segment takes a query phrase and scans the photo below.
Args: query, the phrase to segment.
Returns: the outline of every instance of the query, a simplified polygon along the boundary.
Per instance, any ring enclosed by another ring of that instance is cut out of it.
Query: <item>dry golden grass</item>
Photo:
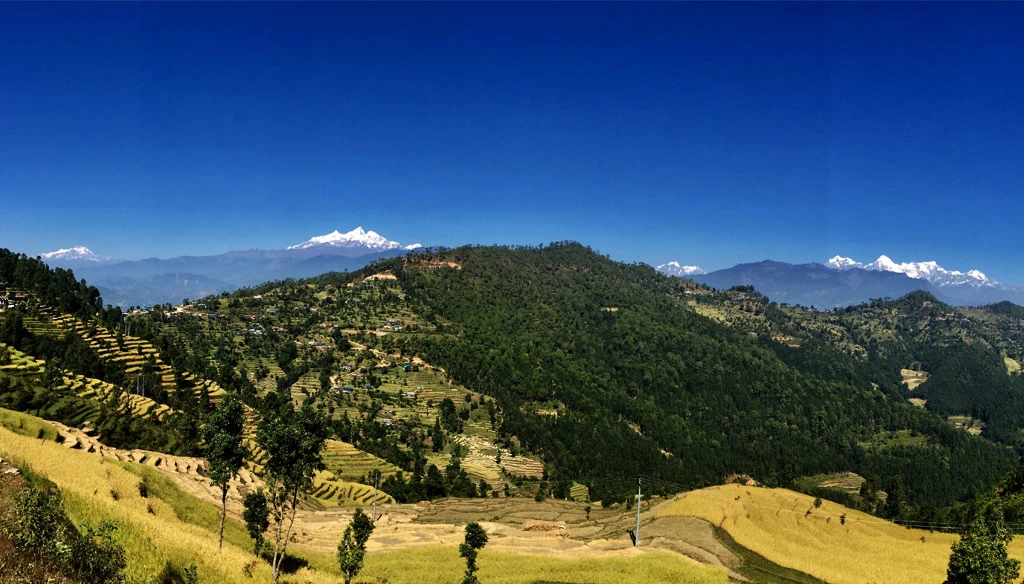
[[[700,564],[679,555],[660,551],[635,552],[626,557],[563,559],[548,555],[540,556],[499,552],[484,548],[478,559],[480,581],[490,584],[527,584],[538,582],[605,584],[620,584],[625,581],[651,583],[695,584],[700,583],[729,583],[725,569]],[[455,546],[432,546],[398,552],[387,552],[368,555],[364,569],[355,582],[366,584],[385,580],[391,584],[448,584],[458,581],[466,567]]]
[[[661,510],[658,516],[698,516],[723,527],[737,542],[778,564],[801,571],[835,584],[901,584],[942,582],[944,578],[951,546],[958,536],[901,527],[873,516],[826,501],[817,510],[813,506],[814,498],[786,490],[726,485],[692,492]],[[1024,560],[1024,542],[1016,541],[1010,545],[1010,555]],[[839,520],[844,513],[847,518],[844,526]]]
[[[234,525],[222,551],[216,550],[215,522],[206,516],[206,521],[182,521],[177,513],[216,515],[216,508],[162,481],[152,482],[148,498],[140,497],[138,486],[142,476],[156,477],[154,468],[115,461],[34,437],[47,422],[19,414],[9,414],[6,421],[15,425],[23,421],[31,436],[21,436],[0,427],[0,457],[28,461],[35,471],[53,481],[64,493],[66,509],[77,523],[113,519],[120,525],[116,538],[125,548],[129,565],[128,576],[136,581],[152,581],[168,561],[180,567],[196,562],[201,581],[234,584],[271,581],[270,568],[250,554]],[[700,564],[679,555],[650,549],[592,550],[585,556],[554,551],[549,554],[543,544],[534,551],[507,549],[510,535],[519,535],[519,528],[495,526],[495,546],[506,550],[484,550],[481,556],[481,576],[486,582],[527,584],[540,581],[616,583],[624,579],[647,582],[713,583],[728,582],[724,569]],[[459,580],[464,565],[453,542],[372,553],[359,582],[376,582],[383,577],[393,583],[449,582]],[[310,566],[283,578],[283,582],[321,584],[339,582],[332,551],[339,534],[335,534],[329,546],[307,551],[301,544],[294,549],[310,561]],[[326,520],[336,532],[348,520],[348,514],[302,514]],[[451,531],[454,539],[461,534],[461,525],[423,526],[420,531],[440,528]],[[381,543],[395,536],[385,530],[388,520],[381,527]],[[252,578],[245,575],[246,566],[252,571]]]
[[[1008,373],[1012,375],[1017,373],[1021,371],[1021,366],[1019,362],[1009,357],[1004,357],[1004,362],[1007,368]]]
[[[0,428],[0,457],[29,462],[34,470],[52,481],[62,490],[69,515],[77,522],[88,521],[95,523],[103,519],[115,519],[120,526],[115,538],[125,547],[128,563],[128,577],[146,582],[157,575],[168,560],[181,567],[196,562],[202,581],[245,584],[271,581],[270,567],[260,561],[252,566],[253,578],[244,576],[243,569],[256,559],[246,550],[225,543],[223,550],[218,550],[215,535],[209,531],[179,520],[170,505],[156,497],[142,498],[138,491],[139,478],[116,464],[85,452],[65,448],[55,442],[25,437]],[[322,583],[335,582],[337,578],[320,572],[303,570],[290,577],[288,581]]]

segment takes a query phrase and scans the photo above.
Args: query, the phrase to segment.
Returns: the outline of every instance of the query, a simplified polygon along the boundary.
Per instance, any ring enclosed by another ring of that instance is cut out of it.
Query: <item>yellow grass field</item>
[[[628,582],[687,584],[710,583],[728,583],[729,579],[723,569],[700,564],[681,556],[667,552],[637,552],[629,557],[565,559],[548,555],[542,556],[496,552],[483,548],[478,559],[480,581],[489,584],[523,584],[539,582],[602,584],[620,584]],[[454,546],[437,546],[368,555],[364,568],[356,582],[363,584],[386,581],[390,584],[451,584],[459,581],[466,565]]]
[[[1008,373],[1012,375],[1017,373],[1021,371],[1021,366],[1019,362],[1009,357],[1004,357],[1004,362],[1007,368]]]
[[[801,571],[835,584],[892,584],[935,583],[944,581],[951,546],[958,536],[902,527],[825,500],[818,510],[813,507],[814,498],[787,490],[725,485],[692,492],[661,510],[658,516],[698,516],[721,526],[740,544],[778,564]],[[1024,560],[1024,542],[1019,538],[1010,545],[1010,556]],[[844,526],[839,520],[844,513],[847,518]]]
[[[217,550],[215,530],[181,520],[175,511],[196,514],[203,507],[214,509],[210,505],[182,492],[173,493],[174,500],[165,498],[174,487],[153,468],[116,461],[65,447],[49,438],[54,429],[35,417],[1,411],[5,422],[29,435],[23,436],[0,426],[0,457],[17,462],[26,460],[34,471],[54,482],[62,491],[68,513],[76,523],[113,519],[119,525],[115,537],[124,546],[128,562],[127,576],[136,581],[152,581],[168,561],[180,567],[196,563],[201,582],[233,584],[265,583],[271,581],[270,567],[253,556],[238,535],[241,526],[232,525],[222,551]],[[724,584],[729,581],[723,568],[701,564],[680,555],[664,551],[626,549],[584,557],[562,557],[556,554],[537,555],[484,549],[479,557],[480,578],[490,584],[528,584],[547,581],[570,583],[619,584],[622,580],[690,584]],[[393,551],[380,551],[367,555],[366,566],[355,582],[370,584],[386,581],[393,584],[448,583],[458,581],[465,567],[455,545],[429,545]],[[341,581],[333,562],[333,554],[318,552],[309,555],[310,567],[282,577],[282,582],[293,584],[335,584]],[[138,486],[143,477],[148,477],[151,488],[146,499],[140,496]],[[40,428],[44,430],[45,439],[35,438]],[[301,545],[293,549],[305,557]],[[244,575],[248,567],[253,577]],[[503,536],[495,534],[496,542]]]
[[[242,569],[256,559],[250,552],[226,543],[223,550],[217,550],[216,536],[209,531],[179,520],[170,505],[156,497],[142,498],[138,492],[139,477],[112,462],[84,452],[65,448],[55,442],[28,438],[0,428],[0,458],[27,461],[35,471],[53,481],[62,491],[68,513],[77,524],[83,521],[95,523],[103,519],[114,519],[120,525],[115,537],[125,548],[129,566],[126,574],[134,580],[149,581],[161,571],[168,560],[179,566],[196,563],[201,581],[246,584],[271,581],[270,566],[259,562],[252,567],[254,578],[245,577]],[[302,569],[288,580],[293,582],[334,583],[336,578],[317,572]]]

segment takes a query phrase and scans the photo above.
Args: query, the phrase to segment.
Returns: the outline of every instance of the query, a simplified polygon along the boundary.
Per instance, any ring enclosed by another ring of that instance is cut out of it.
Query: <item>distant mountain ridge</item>
[[[1015,286],[1004,284],[989,278],[981,271],[974,269],[964,272],[946,269],[934,261],[897,263],[886,255],[882,255],[872,263],[863,264],[851,258],[838,255],[830,259],[827,264],[830,268],[842,271],[847,270],[862,270],[903,274],[912,279],[926,281],[937,289],[939,297],[950,303],[973,305],[987,304],[1006,300],[1018,303],[1024,302],[1024,287]]]
[[[751,286],[775,302],[829,308],[858,304],[874,298],[897,298],[919,289],[938,295],[938,291],[929,282],[912,279],[904,274],[857,269],[837,270],[819,263],[811,263],[798,265],[768,260],[762,262],[742,264],[729,268],[691,277],[696,281],[718,289],[725,289],[737,286]]]
[[[884,254],[872,263],[865,264],[837,254],[825,263],[793,264],[768,260],[760,262],[739,264],[734,267],[707,273],[695,266],[681,266],[677,261],[657,266],[658,271],[667,275],[688,278],[719,289],[750,285],[775,302],[829,308],[859,304],[877,298],[897,298],[915,290],[925,290],[947,303],[957,305],[983,305],[1006,301],[1024,305],[1024,287],[1008,285],[992,280],[979,270],[959,271],[946,269],[934,261],[897,263]]]
[[[996,287],[1002,284],[988,278],[978,270],[971,270],[964,272],[947,270],[934,261],[897,263],[885,255],[881,255],[877,260],[868,264],[863,264],[850,258],[837,255],[830,259],[826,265],[834,269],[844,270],[857,268],[873,271],[884,271],[904,274],[915,279],[924,279],[937,286],[960,285],[985,286]]]
[[[123,306],[158,304],[205,296],[273,280],[309,277],[328,272],[358,269],[375,260],[404,254],[421,247],[419,243],[405,246],[361,227],[345,233],[335,231],[280,250],[237,250],[209,256],[182,256],[164,259],[150,258],[140,260],[118,261],[103,257],[82,246],[45,253],[39,256],[50,266],[74,269],[77,277],[86,279],[100,290],[106,303]]]

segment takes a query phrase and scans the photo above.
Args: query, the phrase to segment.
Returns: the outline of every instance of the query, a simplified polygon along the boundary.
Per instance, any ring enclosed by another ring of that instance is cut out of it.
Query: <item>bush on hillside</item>
[[[56,572],[74,580],[94,584],[118,584],[126,582],[123,572],[126,566],[125,552],[113,537],[117,527],[113,522],[104,521],[94,527],[83,522],[80,532],[66,515],[59,492],[45,493],[31,484],[15,495],[12,513],[0,525],[0,529],[12,541],[15,552],[14,557],[8,558],[15,573],[25,571],[26,576],[43,566],[49,571]]]

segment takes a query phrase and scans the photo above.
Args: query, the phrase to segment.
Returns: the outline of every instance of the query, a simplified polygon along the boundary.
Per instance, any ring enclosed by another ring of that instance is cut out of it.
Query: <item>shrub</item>
[[[32,557],[38,562],[48,564],[55,570],[68,577],[93,584],[119,584],[125,582],[123,572],[126,566],[124,549],[112,538],[117,528],[115,523],[104,520],[95,527],[88,523],[83,523],[79,532],[67,516],[59,492],[45,493],[30,483],[26,488],[15,496],[13,517],[1,527],[24,555]]]

